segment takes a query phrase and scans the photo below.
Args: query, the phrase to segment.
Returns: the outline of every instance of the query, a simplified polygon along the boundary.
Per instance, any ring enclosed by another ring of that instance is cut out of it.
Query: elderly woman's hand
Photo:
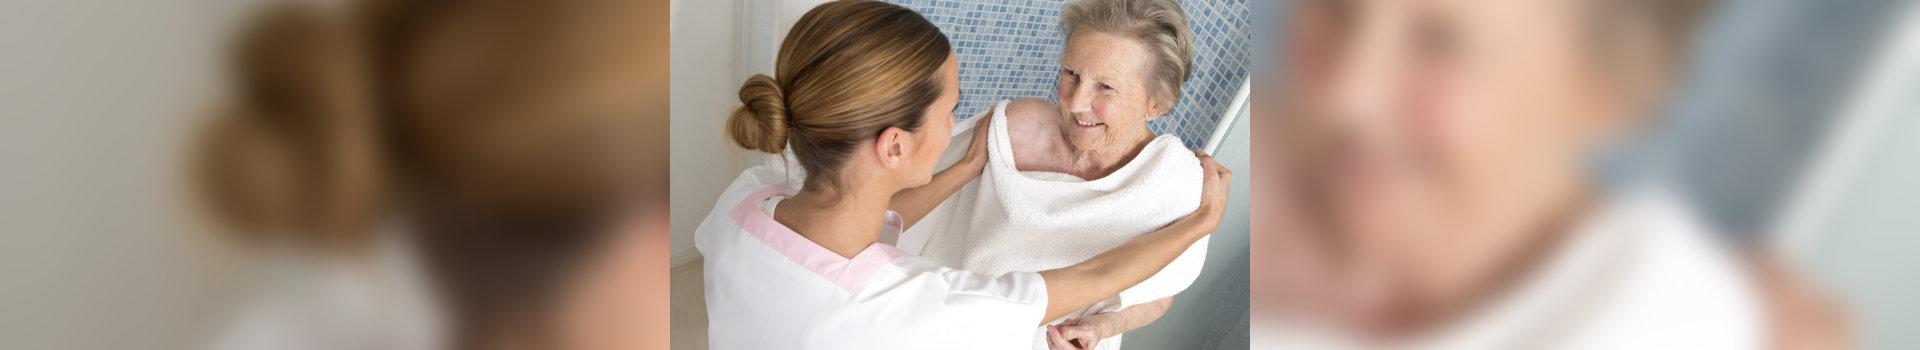
[[[953,166],[962,167],[969,170],[969,176],[977,176],[983,171],[986,164],[987,154],[987,136],[991,131],[990,124],[992,116],[982,116],[980,121],[972,128],[973,136],[967,151],[959,163]]]
[[[1102,339],[1113,337],[1143,327],[1156,321],[1167,312],[1173,301],[1173,296],[1157,300],[1127,307],[1116,311],[1100,312],[1080,318],[1070,318],[1058,324],[1048,326],[1048,344],[1051,349],[1089,349],[1096,348]]]
[[[1049,349],[1054,350],[1074,350],[1093,349],[1097,347],[1100,340],[1105,337],[1095,325],[1080,318],[1070,318],[1056,325],[1047,326]]]

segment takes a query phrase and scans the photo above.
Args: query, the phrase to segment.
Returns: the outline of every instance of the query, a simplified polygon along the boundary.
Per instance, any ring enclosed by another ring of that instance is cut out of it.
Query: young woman
[[[220,349],[516,349],[631,348],[666,344],[664,288],[645,288],[665,282],[663,219],[653,197],[665,191],[665,96],[667,28],[660,20],[668,5],[651,2],[582,0],[524,1],[353,0],[328,2],[275,2],[250,19],[231,47],[233,93],[199,133],[193,161],[195,186],[210,219],[248,244],[261,244],[271,262],[232,316],[206,347]]]
[[[704,256],[710,346],[717,349],[1002,348],[1030,347],[1034,327],[1115,295],[1155,273],[1219,224],[1231,173],[1201,155],[1205,178],[1201,208],[1175,223],[1075,265],[1055,270],[988,275],[948,268],[880,242],[914,223],[960,186],[981,173],[986,160],[978,146],[961,164],[935,174],[932,170],[949,139],[958,95],[957,62],[947,41],[935,26],[910,9],[872,1],[837,1],[813,8],[795,24],[779,51],[775,77],[755,76],[744,83],[740,95],[745,106],[730,116],[728,135],[741,147],[774,153],[790,150],[806,175],[798,191],[792,193],[786,169],[761,166],[744,171],[725,192],[696,232],[696,246]]]

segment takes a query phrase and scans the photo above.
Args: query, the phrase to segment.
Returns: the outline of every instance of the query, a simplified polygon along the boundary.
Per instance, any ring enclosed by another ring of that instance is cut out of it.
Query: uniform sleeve
[[[1046,314],[1047,294],[1044,279],[1037,272],[1014,272],[998,275],[991,275],[943,267],[930,260],[915,256],[900,258],[896,263],[909,271],[908,281],[895,286],[897,292],[912,290],[916,295],[915,308],[925,308],[921,315],[938,315],[939,320],[933,320],[951,331],[968,332],[984,337],[1005,337],[1023,342],[1030,339],[1034,329]]]

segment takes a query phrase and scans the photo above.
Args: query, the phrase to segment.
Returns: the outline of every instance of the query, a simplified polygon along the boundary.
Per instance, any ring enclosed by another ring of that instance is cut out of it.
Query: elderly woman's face
[[[1304,181],[1298,184],[1339,240],[1359,292],[1346,294],[1405,299],[1453,299],[1495,276],[1542,231],[1549,231],[1580,195],[1584,153],[1597,142],[1600,122],[1626,110],[1605,97],[1613,91],[1601,89],[1598,64],[1581,45],[1585,39],[1577,9],[1564,1],[1431,0],[1388,1],[1313,0],[1302,2],[1295,18],[1291,66],[1299,112],[1286,118],[1282,139]]]
[[[1153,100],[1145,78],[1148,64],[1152,58],[1144,44],[1129,39],[1092,30],[1079,30],[1071,36],[1061,59],[1061,70],[1058,85],[1061,113],[1070,129],[1067,141],[1077,149],[1125,149],[1153,136],[1144,123],[1163,114],[1168,109]]]

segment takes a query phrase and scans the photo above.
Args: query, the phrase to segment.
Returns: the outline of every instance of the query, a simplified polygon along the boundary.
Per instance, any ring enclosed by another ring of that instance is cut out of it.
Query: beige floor
[[[671,348],[676,350],[707,349],[707,319],[704,299],[703,260],[696,261],[672,268],[671,276]]]

